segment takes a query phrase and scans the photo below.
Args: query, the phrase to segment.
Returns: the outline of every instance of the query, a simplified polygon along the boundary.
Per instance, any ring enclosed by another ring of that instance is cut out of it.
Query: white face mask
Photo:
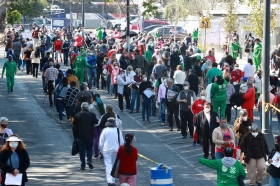
[[[253,132],[251,133],[255,138],[258,134],[258,132]]]
[[[143,82],[144,80],[146,83],[147,79],[148,78],[143,78]]]
[[[201,96],[201,100],[205,100],[205,96]]]
[[[207,114],[208,113],[210,112],[210,108],[204,108],[204,110]]]
[[[238,68],[240,67],[235,67],[236,70],[240,69]]]
[[[10,147],[16,149],[18,146],[18,142],[10,142],[9,145]]]
[[[247,121],[248,117],[242,117],[243,122],[244,121]]]
[[[115,66],[116,70],[118,67],[119,66]]]
[[[190,88],[188,86],[184,86],[184,90],[188,90]]]

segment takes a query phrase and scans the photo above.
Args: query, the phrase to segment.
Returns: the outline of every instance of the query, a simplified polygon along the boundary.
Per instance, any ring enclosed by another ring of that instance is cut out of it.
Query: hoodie
[[[213,102],[218,101],[226,101],[227,95],[226,89],[227,85],[227,81],[223,79],[218,79],[214,84],[213,82],[211,89],[211,93],[213,96]]]
[[[241,174],[243,179],[244,177],[245,179],[246,175],[245,170],[240,162],[235,160],[234,158],[229,157],[225,157],[222,159],[214,160],[210,160],[202,158],[199,159],[199,162],[204,165],[211,168],[216,170],[217,172],[217,186],[238,186],[238,183],[237,179],[239,174]]]

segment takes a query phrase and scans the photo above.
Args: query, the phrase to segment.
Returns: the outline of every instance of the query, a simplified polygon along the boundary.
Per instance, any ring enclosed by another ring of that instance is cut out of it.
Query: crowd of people
[[[6,72],[8,93],[13,92],[14,76],[21,67],[20,60],[26,65],[26,74],[31,73],[36,79],[40,69],[42,77],[42,84],[45,94],[49,96],[49,103],[51,107],[55,105],[59,116],[58,123],[64,123],[63,116],[66,115],[67,121],[73,123],[73,135],[78,141],[82,171],[87,164],[93,170],[92,158],[103,157],[106,170],[106,180],[109,185],[115,185],[115,178],[110,174],[116,158],[120,160],[120,182],[136,186],[136,173],[137,149],[131,145],[135,134],[126,134],[123,139],[121,118],[114,112],[112,104],[105,105],[99,93],[104,91],[118,101],[119,112],[127,112],[132,115],[141,113],[143,124],[147,125],[151,122],[150,117],[157,117],[158,124],[162,126],[168,125],[170,133],[174,130],[174,120],[176,124],[176,130],[180,131],[183,139],[188,137],[193,139],[192,146],[201,145],[204,153],[204,159],[198,160],[203,164],[227,173],[218,173],[218,185],[224,185],[227,179],[232,180],[228,184],[236,185],[238,172],[232,171],[238,169],[244,179],[245,175],[243,166],[233,158],[233,149],[235,145],[240,145],[241,152],[240,162],[246,156],[245,162],[249,179],[250,185],[261,184],[266,160],[270,154],[268,162],[272,164],[272,155],[269,151],[266,141],[258,126],[254,123],[253,112],[256,108],[260,111],[262,104],[261,96],[262,92],[261,47],[261,41],[250,34],[246,41],[246,53],[248,53],[248,63],[240,70],[237,58],[239,52],[242,48],[236,33],[231,46],[231,55],[225,50],[225,56],[218,62],[213,51],[209,50],[203,58],[201,52],[197,46],[197,42],[191,40],[191,34],[184,40],[178,41],[173,38],[165,39],[158,35],[149,35],[145,33],[140,33],[132,39],[129,49],[125,40],[117,30],[109,32],[104,28],[98,28],[95,33],[85,33],[79,28],[72,33],[65,28],[61,29],[46,31],[35,26],[32,36],[32,42],[27,38],[23,44],[18,37],[14,37],[14,42],[6,47],[8,61],[4,64],[2,75]],[[278,85],[278,78],[275,72],[276,68],[270,77],[270,102],[278,107],[279,100]],[[279,168],[273,167],[270,182],[279,185]],[[238,105],[242,108],[237,119],[233,122],[231,116],[232,107]],[[278,59],[277,50],[272,53],[272,60],[276,64]],[[70,67],[64,73],[60,68],[60,63]],[[278,117],[278,127],[280,131],[280,113],[275,113]],[[210,157],[216,161],[208,161],[210,147]],[[278,137],[275,150],[278,151]],[[228,126],[233,123],[233,129]],[[39,35],[37,41],[36,31]],[[17,49],[17,41],[20,45]]]

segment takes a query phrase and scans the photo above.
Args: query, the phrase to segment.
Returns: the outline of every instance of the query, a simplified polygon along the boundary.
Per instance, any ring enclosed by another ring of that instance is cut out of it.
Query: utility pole
[[[128,54],[129,57],[130,55],[130,16],[129,9],[130,3],[129,1],[131,0],[127,0],[127,24],[126,35],[126,39]]]
[[[72,24],[73,25],[72,21],[73,23],[72,10],[72,2],[70,2],[70,31],[72,34],[72,26],[73,28]]]
[[[85,22],[85,4],[84,6],[85,2],[86,1],[82,0],[82,24],[83,30],[84,32]]]
[[[270,82],[269,84],[270,71],[269,67],[270,55],[270,0],[264,0],[264,12],[263,31],[263,36],[262,59],[262,67],[264,74],[262,78],[263,85],[262,88],[262,98],[263,102],[268,103],[270,103],[269,94],[270,94],[269,87]],[[270,152],[272,149],[273,146],[274,148],[274,143],[273,134],[270,133],[269,126],[269,115],[270,113],[268,109],[266,113],[265,110],[265,105],[262,105],[262,132],[265,136]]]

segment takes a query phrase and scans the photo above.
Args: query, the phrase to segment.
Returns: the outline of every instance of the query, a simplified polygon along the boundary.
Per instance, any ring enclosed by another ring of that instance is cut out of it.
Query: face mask
[[[144,80],[146,83],[147,79],[148,78],[143,78],[143,82]]]
[[[201,96],[201,100],[205,100],[205,96]]]
[[[210,108],[204,108],[204,110],[207,114],[208,113],[210,112]]]
[[[235,67],[236,70],[240,69],[238,68],[240,67]]]
[[[243,122],[244,121],[247,121],[248,117],[242,117]]]
[[[18,146],[18,142],[10,142],[9,145],[10,147],[16,149]]]
[[[184,90],[188,90],[190,88],[188,86],[184,86]]]
[[[258,132],[253,132],[251,133],[255,138],[258,134]]]
[[[124,73],[121,73],[121,76],[124,77]]]
[[[3,128],[6,128],[8,126],[5,124],[1,124],[2,129]]]
[[[116,70],[118,67],[119,66],[115,66]]]
[[[227,127],[227,123],[221,123],[220,126],[222,128],[226,128]]]

